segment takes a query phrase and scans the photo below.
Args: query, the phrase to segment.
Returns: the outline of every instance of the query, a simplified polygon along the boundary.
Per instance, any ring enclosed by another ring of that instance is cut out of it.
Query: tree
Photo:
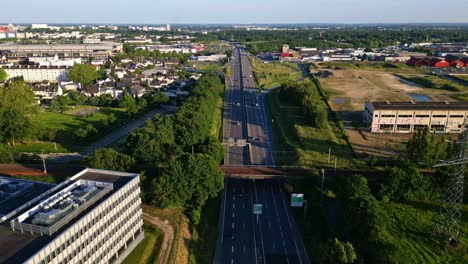
[[[35,100],[33,91],[27,83],[21,81],[17,82],[13,82],[5,86],[0,86],[0,140],[7,142],[14,143],[15,140],[21,140],[27,136],[31,129],[31,124],[30,119],[38,110],[38,106]]]
[[[418,130],[407,143],[407,152],[410,159],[412,161],[419,165],[426,166],[431,166],[438,162],[438,161],[442,159],[446,159],[451,152],[452,147],[452,143],[448,142],[443,138],[437,143],[433,133],[431,135],[429,128],[427,127],[422,130]]]
[[[379,191],[379,196],[385,201],[394,200],[398,201],[405,200],[426,200],[432,195],[430,183],[429,179],[426,176],[422,175],[416,167],[410,164],[406,164],[400,167],[392,167],[386,168],[386,174],[383,178],[383,182]]]
[[[342,242],[335,238],[329,240],[321,246],[320,253],[320,263],[340,264],[353,263],[357,260],[357,256],[353,246],[350,242]]]
[[[122,154],[112,149],[108,148],[105,148],[94,151],[88,158],[90,166],[94,168],[105,169],[109,170],[122,171],[127,171],[134,165],[135,161],[132,157]]]
[[[90,65],[86,64],[75,64],[70,70],[68,76],[69,79],[74,82],[79,83],[83,86],[82,87],[89,85],[95,80],[98,78],[98,74],[96,70]]]
[[[94,134],[97,133],[97,129],[91,124],[88,124],[87,126],[80,128],[79,129],[75,131],[75,136],[81,139],[85,139]]]
[[[130,95],[125,95],[121,103],[121,106],[125,108],[126,108],[128,114],[133,115],[137,113],[138,113],[138,107],[135,98]]]
[[[0,69],[0,83],[5,82],[7,80],[8,76],[5,70],[1,68]]]
[[[14,161],[13,155],[12,155],[11,151],[2,144],[0,144],[0,163],[13,163]]]

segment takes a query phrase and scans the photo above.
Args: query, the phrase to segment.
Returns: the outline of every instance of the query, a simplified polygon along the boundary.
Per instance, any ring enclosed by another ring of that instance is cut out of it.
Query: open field
[[[422,73],[419,68],[409,66],[403,63],[395,63],[375,62],[371,62],[363,61],[365,62],[358,61],[360,62],[328,62],[316,63],[321,67],[319,68],[334,70],[344,69],[355,70],[359,70],[374,71],[394,73],[414,73],[412,74]]]
[[[456,101],[453,97],[458,98],[462,93],[433,88],[426,88],[398,77],[397,73],[402,76],[410,76],[414,78],[422,78],[426,76],[415,69],[402,64],[395,64],[399,68],[386,68],[384,63],[376,64],[335,63],[322,63],[319,68],[312,69],[312,74],[314,74],[319,82],[329,104],[343,122],[347,134],[355,152],[360,157],[366,158],[371,156],[384,157],[390,157],[404,152],[409,135],[371,134],[366,129],[362,129],[362,115],[365,101],[409,101],[414,99],[409,95],[426,96],[434,101]],[[431,76],[451,83],[455,83],[435,76]],[[371,65],[377,66],[372,69]]]
[[[145,264],[157,264],[158,257],[163,239],[163,235],[161,231],[155,227],[151,225],[145,223],[144,228],[145,238],[140,243],[127,257],[123,262],[125,264],[132,264],[136,263]]]
[[[440,206],[432,202],[424,203],[417,202],[397,203],[391,202],[390,204],[382,203],[392,220],[391,231],[397,242],[400,249],[407,252],[406,256],[411,256],[407,263],[468,263],[468,205],[465,204],[463,208],[461,226],[461,244],[459,248],[445,248],[445,245],[441,244],[436,237],[431,234],[434,227],[433,219],[439,212]]]
[[[36,135],[41,135],[42,140],[34,141],[26,141],[15,145],[12,151],[19,152],[27,152],[40,153],[43,151],[46,153],[74,152],[77,151],[89,143],[100,138],[111,131],[127,123],[131,117],[126,114],[124,109],[120,108],[102,108],[98,109],[94,106],[80,106],[62,113],[45,110],[37,114],[32,120],[32,129]],[[91,136],[85,141],[76,138],[75,131],[88,125],[92,125],[98,132]],[[49,142],[47,138],[47,134],[49,130],[57,131],[54,139]],[[109,115],[115,116],[116,120],[115,124],[109,124]]]
[[[273,129],[276,155],[276,160],[279,165],[310,167],[320,168],[328,165],[328,157],[329,149],[331,149],[331,163],[334,162],[335,155],[338,158],[337,167],[342,168],[350,168],[356,165],[352,160],[352,153],[343,137],[342,131],[335,122],[330,120],[328,129],[319,129],[312,126],[305,118],[298,106],[292,105],[280,99],[278,90],[273,90],[266,96],[268,110],[275,121],[271,124]],[[308,82],[312,89],[316,89],[309,79],[305,79],[304,82]]]
[[[397,75],[400,77],[410,82],[420,85],[421,87],[437,89],[438,90],[444,90],[454,92],[463,92],[467,90],[467,87],[463,85],[457,83],[437,76],[429,75],[420,76],[404,75]]]
[[[290,81],[294,80],[302,76],[301,71],[296,63],[283,63],[275,62],[263,63],[259,58],[253,57],[251,60],[255,77],[257,84],[260,88],[268,88],[279,85],[281,82]]]

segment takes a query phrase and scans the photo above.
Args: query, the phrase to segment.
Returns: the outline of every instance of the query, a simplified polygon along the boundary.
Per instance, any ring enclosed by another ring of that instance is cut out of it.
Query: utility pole
[[[436,165],[433,167],[438,167],[451,166],[453,169],[449,175],[448,184],[442,207],[440,210],[439,214],[435,219],[435,232],[443,236],[449,243],[454,244],[459,243],[460,235],[460,223],[463,205],[464,205],[463,200],[466,162],[468,164],[468,128],[467,130],[468,122],[466,118],[463,127],[464,130],[456,143],[457,145],[458,153],[457,158]]]
[[[324,181],[325,171],[322,167],[321,171],[322,175],[321,182],[321,188],[320,203],[321,207],[323,204],[323,197],[324,185]]]
[[[337,157],[335,157],[334,170],[334,176],[336,176],[337,161]]]
[[[47,171],[44,155],[44,151],[40,152],[42,153],[41,158],[42,158],[43,166],[43,171],[45,175],[47,175]]]

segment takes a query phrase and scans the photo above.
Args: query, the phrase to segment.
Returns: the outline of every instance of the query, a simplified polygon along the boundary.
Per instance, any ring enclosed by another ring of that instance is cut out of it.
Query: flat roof
[[[116,42],[100,42],[102,43],[90,44],[12,44],[8,43],[4,44],[0,44],[0,51],[24,51],[37,50],[52,51],[57,50],[55,51],[72,50],[111,50],[115,46],[119,46],[123,44]]]
[[[6,215],[49,190],[55,186],[55,184],[29,181],[15,178],[5,177],[0,176],[0,218]],[[17,186],[11,186],[10,184],[13,184]],[[9,190],[5,190],[8,188]]]
[[[464,111],[468,111],[468,102],[410,102],[412,101],[404,102],[397,102],[381,101],[379,102],[369,102],[375,110],[451,110]]]
[[[57,237],[64,231],[71,226],[101,203],[120,189],[134,178],[139,176],[135,173],[126,173],[103,170],[91,169],[86,169],[67,180],[59,184],[57,189],[49,195],[51,196],[57,193],[81,179],[86,180],[98,181],[112,183],[113,185],[113,190],[105,195],[99,200],[84,211],[67,224],[62,227],[51,236],[47,235],[42,236],[25,231],[23,234],[18,231],[12,231],[9,221],[0,224],[0,263],[20,263],[24,262]],[[15,215],[17,216],[25,212],[38,204],[40,202],[37,202],[26,208],[17,214]]]

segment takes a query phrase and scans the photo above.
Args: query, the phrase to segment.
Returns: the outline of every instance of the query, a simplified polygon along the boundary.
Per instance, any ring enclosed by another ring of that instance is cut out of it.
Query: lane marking
[[[234,246],[232,246],[232,250],[230,251],[234,252]]]

